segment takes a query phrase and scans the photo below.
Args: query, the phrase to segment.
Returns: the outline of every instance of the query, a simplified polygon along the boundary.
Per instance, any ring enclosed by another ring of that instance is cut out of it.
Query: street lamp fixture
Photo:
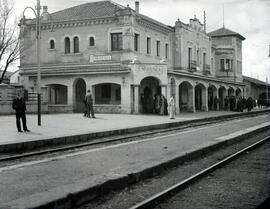
[[[34,9],[31,7],[26,7],[23,12],[23,17],[24,19],[24,14],[26,10],[27,9],[31,9],[34,13],[36,17],[36,41],[37,59],[37,92],[38,106],[37,110],[38,116],[38,126],[41,126],[41,91],[40,87],[41,85],[40,60],[40,41],[41,37],[40,22],[40,12],[41,8],[40,4],[40,0],[37,0],[37,5],[35,9]],[[37,12],[35,10],[36,8]]]

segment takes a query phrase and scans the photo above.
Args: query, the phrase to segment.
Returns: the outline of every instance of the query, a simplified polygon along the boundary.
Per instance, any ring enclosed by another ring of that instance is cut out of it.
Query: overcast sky
[[[225,27],[239,33],[247,39],[243,43],[243,74],[255,78],[265,81],[267,75],[270,81],[270,59],[269,55],[270,35],[270,0],[140,0],[140,13],[144,14],[165,24],[173,26],[178,17],[183,23],[188,23],[190,18],[193,18],[195,13],[198,19],[203,23],[203,11],[206,10],[206,18],[207,32],[210,32],[223,26],[223,4],[224,6],[224,21]],[[47,5],[49,12],[53,12],[84,3],[98,1],[96,0],[40,0],[42,6]],[[17,14],[20,15],[25,7],[28,6],[34,7],[36,4],[36,0],[14,0]],[[134,8],[134,0],[114,0],[114,2],[125,6],[129,4],[131,8]],[[28,11],[25,16],[32,17],[31,11]]]

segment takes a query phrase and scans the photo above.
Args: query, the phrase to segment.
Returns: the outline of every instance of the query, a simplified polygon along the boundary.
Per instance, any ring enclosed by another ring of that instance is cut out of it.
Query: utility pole
[[[266,102],[268,106],[268,77],[266,77]]]
[[[34,13],[36,17],[36,38],[37,62],[37,93],[38,105],[37,109],[38,121],[38,126],[41,126],[41,89],[41,82],[40,63],[40,41],[41,37],[40,18],[40,12],[41,8],[40,4],[40,0],[37,0],[37,5],[35,9],[31,7],[26,7],[23,12],[23,18],[25,18],[24,14],[26,10],[27,9],[31,9]],[[26,21],[22,21],[23,23]],[[35,10],[36,8],[37,12]]]
[[[40,0],[37,0],[37,5],[36,9],[37,11],[36,24],[37,38],[36,36],[37,42],[37,87],[38,105],[38,126],[41,126],[41,88],[41,83],[40,66],[40,41],[41,37],[40,24],[40,12],[41,8],[40,4]]]

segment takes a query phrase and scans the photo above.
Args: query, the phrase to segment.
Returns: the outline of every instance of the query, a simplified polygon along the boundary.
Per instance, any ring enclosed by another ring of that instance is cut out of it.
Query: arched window
[[[70,52],[70,39],[67,37],[66,36],[64,43],[65,41],[65,54],[69,54]]]
[[[74,53],[79,53],[79,39],[76,35],[76,38],[75,36],[73,40],[74,44]]]
[[[89,46],[95,46],[95,42],[94,37],[90,37],[89,40]]]
[[[50,49],[55,49],[55,41],[54,40],[50,40]]]

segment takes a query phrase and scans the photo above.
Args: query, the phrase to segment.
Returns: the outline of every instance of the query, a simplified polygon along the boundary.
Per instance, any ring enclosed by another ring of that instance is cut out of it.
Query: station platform
[[[270,114],[265,114],[251,119],[243,118],[238,121],[227,121],[225,129],[223,124],[214,124],[207,126],[172,134],[168,136],[153,137],[145,140],[127,142],[123,144],[117,144],[106,147],[90,149],[47,158],[0,167],[0,208],[7,209],[46,208],[50,209],[57,208],[74,208],[82,202],[91,199],[113,189],[117,189],[148,177],[159,169],[163,169],[167,166],[175,166],[178,162],[200,156],[210,150],[223,145],[228,141],[261,129],[270,130]],[[141,115],[96,114],[97,119],[85,118],[80,114],[70,114],[42,115],[42,127],[36,126],[36,115],[27,115],[28,127],[31,131],[30,133],[17,133],[15,123],[15,116],[0,116],[1,133],[0,140],[2,145],[14,143],[21,141],[37,141],[59,137],[121,129],[129,129],[146,126],[150,128],[154,125],[201,119],[205,120],[215,117],[224,117],[234,114],[251,114],[249,113],[215,112],[200,112],[198,113],[185,113],[178,115],[173,122],[167,116]]]
[[[40,147],[44,145],[52,145],[66,143],[82,142],[87,141],[92,138],[114,135],[114,131],[119,134],[153,129],[151,128],[165,128],[169,127],[168,124],[180,124],[188,123],[189,121],[206,120],[217,117],[221,119],[224,117],[229,117],[234,115],[251,114],[262,111],[270,111],[270,109],[256,109],[250,112],[238,113],[240,112],[222,111],[196,112],[197,113],[182,113],[177,115],[175,119],[171,119],[167,116],[155,115],[114,114],[96,114],[96,118],[89,118],[85,117],[81,114],[45,114],[41,116],[41,126],[37,126],[37,115],[29,114],[27,116],[27,125],[31,132],[17,132],[15,115],[4,116],[0,116],[0,125],[1,129],[0,140],[0,152],[8,152],[25,151],[21,149],[32,149]]]

